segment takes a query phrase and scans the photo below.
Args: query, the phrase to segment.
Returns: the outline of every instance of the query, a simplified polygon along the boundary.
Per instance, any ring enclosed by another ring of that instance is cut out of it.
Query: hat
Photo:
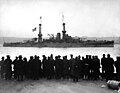
[[[37,55],[34,55],[34,58],[37,58]]]
[[[58,58],[58,56],[55,56],[55,58]]]
[[[64,57],[67,58],[67,55]]]
[[[59,58],[62,56],[58,55]]]
[[[115,57],[118,59],[120,59],[120,56]]]
[[[19,58],[22,58],[22,55],[19,55]]]
[[[102,55],[105,56],[105,54]]]
[[[4,59],[4,57],[0,58],[3,59]]]
[[[79,55],[78,57],[80,58],[82,56]]]
[[[45,57],[45,55],[42,55],[42,57]]]
[[[110,54],[107,54],[108,57],[110,57]]]
[[[70,54],[70,56],[73,56],[73,54]]]
[[[33,59],[33,56],[30,56],[30,59]]]
[[[9,55],[5,56],[8,58],[11,56]]]
[[[52,56],[53,56],[53,54],[49,55]]]

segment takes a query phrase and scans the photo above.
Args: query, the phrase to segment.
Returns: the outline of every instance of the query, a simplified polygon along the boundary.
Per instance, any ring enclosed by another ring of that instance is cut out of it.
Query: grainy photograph
[[[120,93],[120,0],[0,0],[0,93]]]

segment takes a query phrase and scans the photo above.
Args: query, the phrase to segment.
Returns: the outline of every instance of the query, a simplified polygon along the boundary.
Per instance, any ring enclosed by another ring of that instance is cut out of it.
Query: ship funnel
[[[42,35],[41,31],[42,21],[42,17],[40,17],[40,21],[39,28],[38,41],[38,43],[42,42]]]
[[[64,40],[66,35],[65,24],[64,19],[64,15],[62,15],[62,20],[63,24],[61,25],[63,25],[63,29],[62,33],[63,35],[62,39]]]

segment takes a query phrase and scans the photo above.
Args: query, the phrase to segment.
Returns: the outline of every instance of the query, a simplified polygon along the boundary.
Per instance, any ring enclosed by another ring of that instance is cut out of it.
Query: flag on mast
[[[34,31],[32,32],[36,31],[36,26],[32,31]]]

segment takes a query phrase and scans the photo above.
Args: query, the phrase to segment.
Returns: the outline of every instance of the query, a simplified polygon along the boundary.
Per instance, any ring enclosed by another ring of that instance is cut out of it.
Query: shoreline
[[[35,80],[29,80],[22,82],[7,80],[9,81],[1,80],[0,81],[0,91],[3,93],[19,93],[17,92],[22,93],[116,93],[115,91],[107,88],[106,83],[105,81],[92,81],[80,80],[79,82],[75,83],[70,80],[69,81],[63,80],[51,80],[41,79],[37,81]],[[105,87],[103,88],[100,86],[105,85]]]

